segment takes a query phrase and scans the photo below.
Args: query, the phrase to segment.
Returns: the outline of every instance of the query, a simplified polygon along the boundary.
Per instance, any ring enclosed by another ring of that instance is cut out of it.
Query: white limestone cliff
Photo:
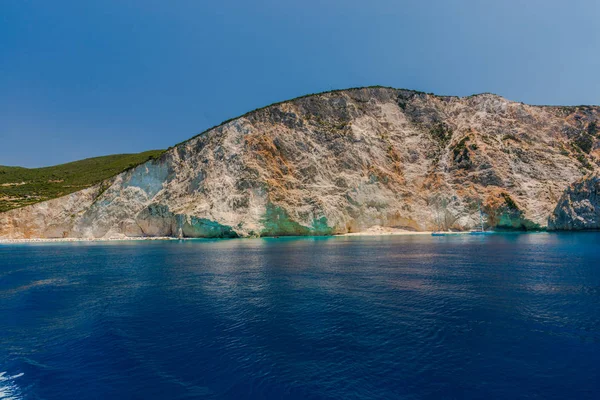
[[[0,238],[27,238],[50,237],[96,238],[156,236],[193,237],[222,237],[353,233],[375,226],[423,230],[449,229],[466,230],[479,225],[481,207],[487,227],[498,229],[545,229],[562,193],[572,183],[597,168],[599,140],[594,128],[600,111],[597,107],[564,107],[530,106],[487,93],[464,98],[442,97],[412,91],[386,88],[360,88],[309,96],[263,108],[212,129],[166,151],[158,160],[151,160],[98,185],[64,197],[0,214]]]

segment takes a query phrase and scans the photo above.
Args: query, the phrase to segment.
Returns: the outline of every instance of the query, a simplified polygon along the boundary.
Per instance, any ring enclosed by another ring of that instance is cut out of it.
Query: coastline
[[[108,242],[131,241],[159,241],[208,239],[216,239],[214,238],[181,238],[164,236],[162,237],[123,237],[101,238],[34,238],[12,239],[0,238],[0,244],[38,243],[51,243],[74,242]],[[431,235],[433,231],[414,231],[376,226],[368,229],[364,231],[331,235],[337,237],[370,236],[394,236],[425,235]],[[266,236],[263,238],[276,238],[279,236]]]
[[[0,238],[0,245],[36,243],[47,243],[110,242],[145,241],[178,241],[201,240],[238,239],[276,239],[281,238],[336,237],[391,236],[431,236],[436,232],[432,231],[414,231],[390,228],[385,228],[377,227],[377,229],[369,229],[364,231],[322,236],[324,235],[273,236],[232,238],[188,237],[181,238],[164,236],[158,237],[122,237],[100,238],[38,238],[14,239]],[[548,233],[548,231],[488,231],[487,233],[544,233]],[[445,235],[455,236],[470,235],[472,231],[455,231],[451,232],[445,232]],[[567,231],[573,233],[600,232],[599,230],[583,230],[579,231]]]
[[[164,240],[184,240],[174,237],[119,237],[115,238],[38,238],[16,239],[8,239],[0,238],[0,244],[8,244],[31,243],[50,243],[73,242],[107,242],[130,241],[141,241]]]
[[[348,233],[336,235],[337,236],[385,236],[408,235],[430,235],[434,232],[430,231],[415,231],[403,229],[394,228],[377,226],[374,226],[364,231]]]

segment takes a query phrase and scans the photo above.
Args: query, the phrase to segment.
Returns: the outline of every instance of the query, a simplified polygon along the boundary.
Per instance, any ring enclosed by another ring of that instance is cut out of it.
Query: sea
[[[0,244],[0,399],[491,399],[600,399],[600,233],[509,233],[491,235],[311,237],[247,239]]]

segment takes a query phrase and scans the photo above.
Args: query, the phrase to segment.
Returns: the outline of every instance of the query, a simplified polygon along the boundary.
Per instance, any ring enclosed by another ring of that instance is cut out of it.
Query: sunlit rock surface
[[[600,174],[596,173],[585,177],[569,186],[561,198],[557,206],[549,220],[549,228],[559,230],[581,230],[600,229]]]
[[[529,106],[487,93],[464,98],[442,97],[412,91],[383,88],[363,88],[313,95],[266,107],[230,121],[168,150],[160,159],[150,161],[94,187],[62,198],[0,214],[0,238],[64,237],[95,238],[155,236],[192,237],[231,237],[296,235],[325,235],[362,231],[374,226],[402,228],[416,231],[446,229],[466,230],[479,227],[481,217],[487,229],[544,229],[566,187],[598,167],[599,141],[596,125],[599,107],[565,107]],[[551,225],[562,230],[566,223]]]

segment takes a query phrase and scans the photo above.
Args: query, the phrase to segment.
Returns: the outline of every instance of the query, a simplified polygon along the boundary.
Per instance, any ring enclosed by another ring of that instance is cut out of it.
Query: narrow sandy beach
[[[118,238],[40,238],[18,239],[4,239],[0,238],[0,244],[32,243],[46,243],[69,242],[104,242],[127,241],[137,241],[160,240],[181,240],[173,237],[120,237]]]
[[[194,238],[157,237],[117,237],[115,238],[40,238],[18,239],[4,239],[0,238],[0,244],[23,243],[41,243],[64,242],[103,242],[126,241],[168,240],[189,240]],[[420,235],[431,235],[433,231],[414,231],[378,226],[369,228],[365,231],[334,235],[335,236],[375,236]],[[458,233],[468,233],[466,232],[455,232]]]
[[[413,231],[409,230],[378,226],[374,226],[364,231],[342,234],[337,236],[377,236],[400,235],[430,235],[433,233],[430,231]]]

